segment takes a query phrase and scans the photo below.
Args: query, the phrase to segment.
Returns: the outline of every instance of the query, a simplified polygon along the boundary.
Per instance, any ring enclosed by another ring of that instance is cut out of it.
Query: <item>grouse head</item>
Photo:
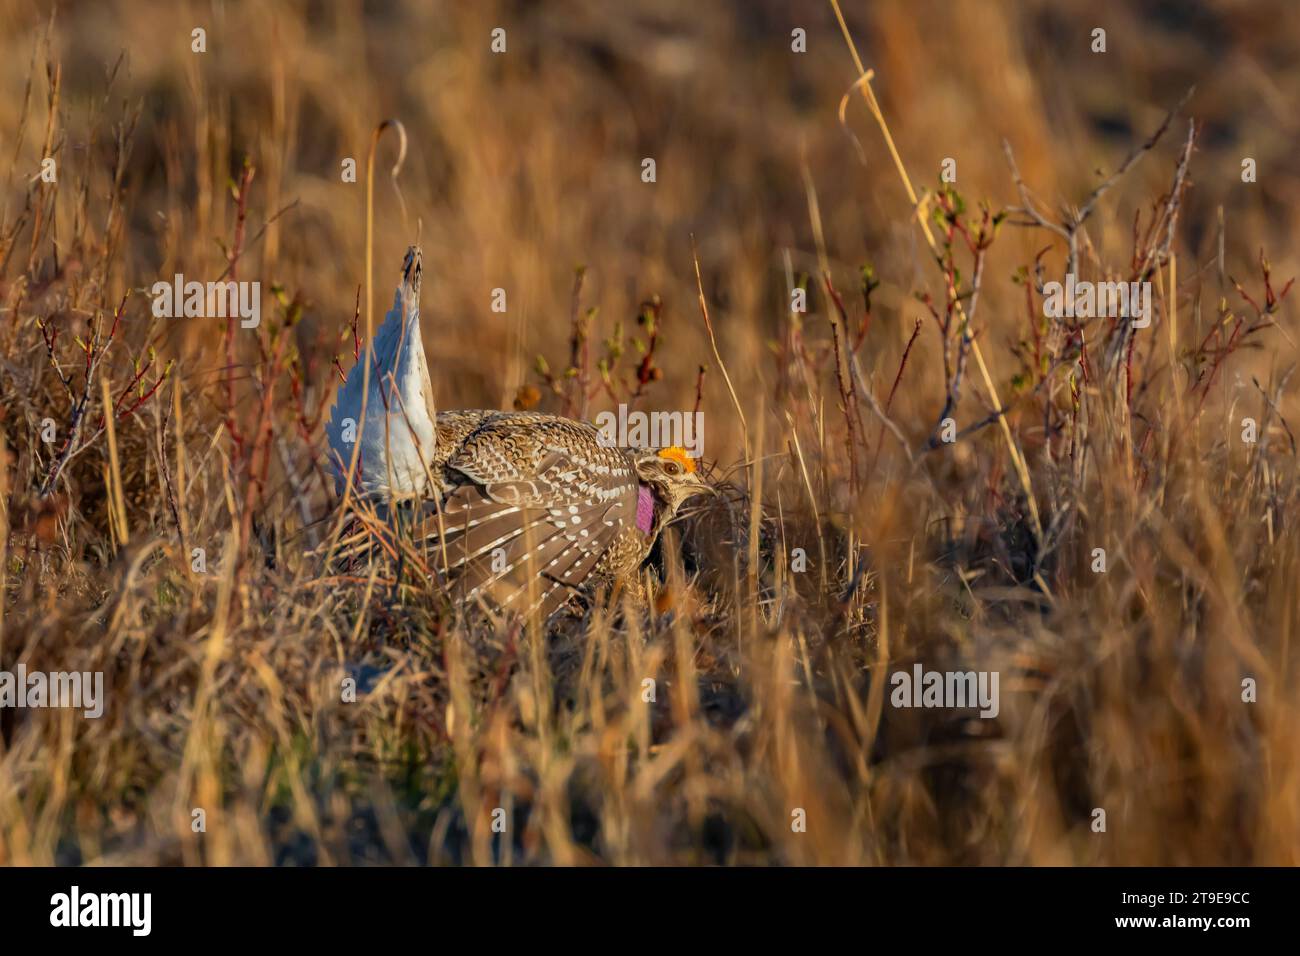
[[[673,519],[681,505],[690,498],[703,493],[714,493],[715,489],[704,481],[697,471],[696,459],[690,457],[684,449],[675,446],[670,448],[640,450],[635,455],[635,465],[640,484],[637,511],[637,526],[644,533],[653,537],[666,524]]]

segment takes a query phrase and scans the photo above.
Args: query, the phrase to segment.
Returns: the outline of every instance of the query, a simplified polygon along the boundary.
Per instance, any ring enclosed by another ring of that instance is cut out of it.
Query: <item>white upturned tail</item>
[[[357,442],[360,446],[354,486],[364,496],[398,500],[423,495],[428,485],[427,463],[434,455],[436,411],[419,321],[421,254],[418,247],[409,247],[393,306],[340,389],[326,429],[340,494]],[[367,393],[363,393],[364,362],[371,362]]]

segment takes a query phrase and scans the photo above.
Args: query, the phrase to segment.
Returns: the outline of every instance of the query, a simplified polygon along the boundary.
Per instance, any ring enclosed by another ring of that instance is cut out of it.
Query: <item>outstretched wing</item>
[[[398,500],[417,496],[427,491],[427,463],[434,457],[436,433],[434,397],[419,323],[419,302],[422,266],[419,247],[409,247],[393,307],[339,390],[327,430],[340,491],[358,441],[360,445],[355,484],[362,494]],[[364,363],[370,363],[368,383]]]
[[[487,599],[496,606],[529,614],[536,610],[544,620],[577,590],[627,526],[635,526],[638,481],[630,459],[618,449],[599,446],[594,428],[577,422],[543,416],[503,414],[490,420],[467,439],[446,464],[447,471],[464,479],[442,501],[440,535],[437,516],[427,519],[424,530],[433,543],[432,563],[453,581],[452,592],[463,600]]]

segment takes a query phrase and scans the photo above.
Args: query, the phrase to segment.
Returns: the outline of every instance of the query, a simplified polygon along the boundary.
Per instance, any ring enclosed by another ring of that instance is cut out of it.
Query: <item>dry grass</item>
[[[818,3],[511,4],[227,4],[184,11],[105,2],[55,19],[17,0],[0,6],[0,465],[0,669],[104,671],[110,697],[99,721],[65,710],[0,710],[0,863],[767,863],[1294,864],[1300,861],[1300,769],[1296,578],[1300,571],[1295,421],[1294,233],[1300,175],[1290,167],[1300,39],[1284,4],[1215,2],[1135,13],[1125,4],[849,3],[847,22],[874,84],[863,88],[831,7]],[[380,142],[375,190],[375,308],[383,310],[407,243],[425,249],[424,333],[439,407],[640,408],[705,410],[707,455],[725,495],[674,528],[651,561],[664,586],[647,620],[603,604],[548,631],[464,614],[428,583],[409,547],[341,571],[322,559],[338,529],[320,416],[353,352],[352,323],[365,312],[365,158],[376,123],[394,116],[410,137],[398,197],[385,175],[396,150]],[[1080,277],[1151,279],[1155,321],[1134,335],[1112,321],[1044,321],[1041,283],[1062,277],[1072,250]],[[261,280],[266,296],[261,328],[151,316],[148,287],[175,274]],[[911,666],[1000,672],[1001,714],[892,708],[888,674]],[[1154,132],[1193,82],[1197,93],[1091,208],[1087,197]],[[919,225],[882,131],[887,128],[922,204]],[[1096,24],[1109,29],[1105,58],[1087,52]],[[488,52],[492,27],[508,28],[508,54]],[[1259,183],[1240,183],[1241,157],[1258,159]],[[937,179],[944,157],[958,160],[955,189]],[[809,54],[790,53],[792,27],[808,30]],[[808,313],[790,312],[791,286],[808,289]],[[208,29],[208,53],[190,52],[193,27]],[[342,158],[358,160],[358,183],[340,182]],[[57,158],[57,183],[37,176],[43,156]],[[657,183],[639,181],[644,156],[657,159]],[[936,440],[950,414],[960,440]]]

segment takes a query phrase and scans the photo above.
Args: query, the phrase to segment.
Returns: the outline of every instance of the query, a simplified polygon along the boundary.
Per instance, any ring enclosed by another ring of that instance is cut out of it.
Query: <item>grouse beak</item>
[[[697,476],[693,476],[693,483],[692,494],[697,494],[706,493],[717,496],[719,493],[718,489],[707,483],[701,478]]]

